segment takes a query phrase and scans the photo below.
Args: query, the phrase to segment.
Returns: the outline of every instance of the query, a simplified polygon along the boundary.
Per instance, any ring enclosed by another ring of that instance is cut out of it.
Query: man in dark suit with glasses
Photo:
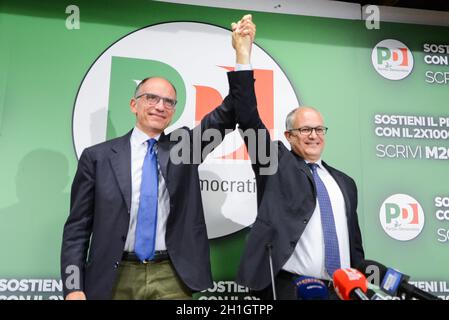
[[[268,174],[264,170],[267,164],[260,156],[267,156],[256,152],[250,154],[257,182],[258,214],[250,232],[240,265],[237,282],[252,289],[254,293],[263,299],[295,299],[308,298],[298,296],[295,282],[302,276],[317,278],[319,282],[328,287],[329,294],[326,298],[337,299],[331,281],[333,273],[340,268],[348,268],[358,265],[364,257],[361,234],[357,214],[357,188],[352,178],[324,162],[321,157],[325,144],[325,135],[328,129],[324,124],[323,116],[314,108],[302,106],[291,111],[286,118],[286,129],[284,133],[291,147],[291,151],[286,148],[282,142],[272,140],[258,113],[252,74],[244,84],[250,84],[246,89],[239,92],[235,98],[235,106],[237,121],[245,138],[247,130],[266,133],[259,136],[256,149],[271,150],[270,158],[277,164],[277,170]],[[249,150],[254,150],[249,139],[245,139]]]

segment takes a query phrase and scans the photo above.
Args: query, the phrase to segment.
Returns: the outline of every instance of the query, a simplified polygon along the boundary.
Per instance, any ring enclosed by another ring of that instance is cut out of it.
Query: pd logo
[[[103,52],[88,70],[80,86],[73,110],[73,141],[78,158],[84,148],[124,134],[131,130],[135,124],[135,116],[130,112],[129,102],[137,83],[147,76],[165,76],[176,86],[178,102],[171,126],[165,132],[169,132],[182,126],[194,127],[209,112],[219,105],[228,92],[229,86],[226,73],[235,66],[235,54],[231,42],[231,32],[226,29],[202,23],[182,22],[170,22],[146,27],[131,33],[118,40]],[[236,131],[227,135],[223,143],[212,152],[199,168],[200,182],[203,198],[203,204],[209,238],[222,237],[240,230],[254,222],[257,211],[256,182],[240,135]],[[289,111],[299,104],[295,93],[288,79],[276,62],[263,50],[254,43],[251,62],[256,80],[255,86],[259,111],[262,119],[275,138],[282,137],[284,119]],[[278,109],[274,112],[274,106],[288,106]]]
[[[396,194],[387,198],[383,203],[380,210],[380,222],[385,232],[394,239],[402,241],[406,241],[411,240],[417,237],[423,229],[425,217],[421,206],[415,198],[405,194]]]
[[[403,43],[397,40],[391,39],[381,40],[373,49],[371,57],[374,68],[381,76],[390,80],[401,80],[408,76],[412,71],[414,62],[412,53],[408,47]]]

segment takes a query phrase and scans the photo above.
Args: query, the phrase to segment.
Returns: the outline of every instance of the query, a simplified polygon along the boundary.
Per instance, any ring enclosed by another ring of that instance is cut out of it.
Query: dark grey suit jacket
[[[64,227],[61,255],[61,273],[64,286],[64,295],[77,290],[84,291],[88,299],[110,299],[128,232],[131,201],[131,167],[130,134],[85,149],[80,158],[77,171],[72,185],[70,214]],[[235,129],[235,116],[233,106],[233,95],[243,87],[247,87],[245,71],[228,73],[230,92],[221,105],[204,117],[199,126],[192,131],[186,127],[176,130],[168,135],[162,134],[158,143],[158,159],[170,197],[170,212],[168,217],[165,242],[173,265],[183,282],[193,291],[199,291],[212,287],[212,278],[210,265],[209,246],[202,204],[198,172],[198,148],[194,148],[194,140],[199,138],[206,129],[218,129],[223,137],[226,129]],[[176,164],[168,157],[173,148],[190,152],[190,164]],[[79,288],[73,287],[74,283],[70,266],[78,268],[80,277]],[[201,152],[207,145],[210,152],[208,142],[201,142]]]
[[[253,167],[257,180],[258,214],[256,220],[251,229],[247,243],[241,260],[237,279],[238,283],[255,290],[265,289],[271,283],[268,248],[271,248],[275,276],[292,254],[302,234],[314,211],[316,203],[316,188],[310,170],[303,159],[287,149],[281,141],[272,142],[265,126],[262,122],[258,113],[252,74],[245,74],[249,79],[243,82],[249,86],[238,92],[234,98],[234,102],[237,121],[241,130],[254,129],[266,132],[266,138],[258,141],[267,151],[271,145],[273,152],[272,157],[276,157],[278,164],[278,170],[273,175],[261,175],[262,161],[257,157],[252,157]],[[348,176],[342,172],[329,166],[323,162],[324,165],[336,181],[342,192],[345,202],[348,226],[350,245],[351,267],[359,264],[364,257],[361,234],[358,222],[357,211],[357,190],[355,182]]]

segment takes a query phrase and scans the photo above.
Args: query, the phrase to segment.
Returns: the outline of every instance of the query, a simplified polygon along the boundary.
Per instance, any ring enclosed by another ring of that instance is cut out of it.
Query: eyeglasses
[[[149,105],[154,106],[152,105],[157,105],[160,101],[162,99],[164,107],[168,109],[174,109],[177,103],[177,100],[172,99],[159,96],[154,94],[148,93],[144,93],[140,95],[135,97],[136,100],[142,97],[143,97],[145,98],[144,102]]]
[[[317,127],[304,127],[292,129],[289,130],[290,132],[295,131],[300,131],[298,132],[302,135],[309,135],[312,133],[313,129],[317,135],[325,135],[328,129],[328,128],[323,126],[319,126]]]

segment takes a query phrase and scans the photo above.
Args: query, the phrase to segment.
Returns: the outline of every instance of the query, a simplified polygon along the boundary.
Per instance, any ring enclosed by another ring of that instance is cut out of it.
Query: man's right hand
[[[75,291],[70,293],[66,296],[65,300],[86,300],[86,297],[83,291]]]
[[[232,44],[236,52],[236,62],[240,64],[250,64],[250,58],[252,46],[255,36],[256,31],[256,27],[252,20],[252,16],[249,14],[244,16],[241,20],[236,23],[232,23],[231,26],[233,32],[232,35]]]

